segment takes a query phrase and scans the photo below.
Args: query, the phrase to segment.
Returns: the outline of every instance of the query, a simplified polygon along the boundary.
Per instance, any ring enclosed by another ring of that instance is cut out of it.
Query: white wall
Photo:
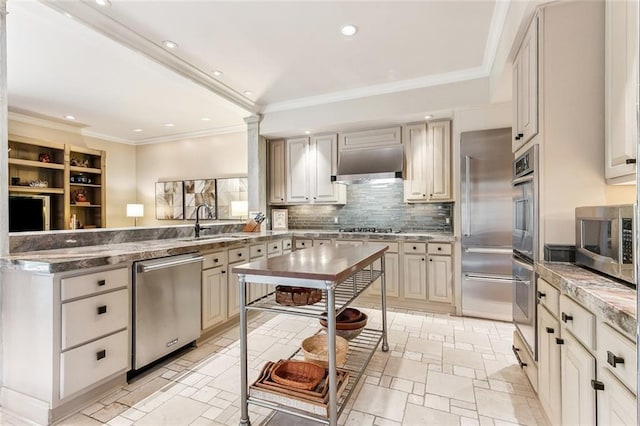
[[[162,181],[184,180],[242,176],[247,176],[247,137],[246,132],[212,136],[155,144],[136,146],[136,172],[135,181],[137,185],[137,202],[144,204],[144,217],[138,220],[138,225],[150,226],[155,225],[169,225],[175,223],[185,224],[185,221],[155,220],[155,183]]]
[[[44,126],[9,119],[9,133],[44,140],[70,144],[83,147],[106,151],[106,198],[107,202],[106,213],[106,227],[118,227],[131,226],[132,222],[125,217],[126,204],[135,201],[136,195],[136,175],[135,168],[136,150],[134,146],[90,137],[81,134],[79,129],[51,122],[56,128],[46,127],[47,123],[43,121]]]

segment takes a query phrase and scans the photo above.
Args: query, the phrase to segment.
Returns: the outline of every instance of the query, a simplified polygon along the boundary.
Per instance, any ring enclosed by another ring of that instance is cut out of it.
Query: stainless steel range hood
[[[403,164],[403,145],[394,145],[383,147],[374,147],[363,149],[354,149],[339,151],[338,156],[337,175],[332,177],[332,181],[350,184],[366,182],[374,180],[402,178]]]

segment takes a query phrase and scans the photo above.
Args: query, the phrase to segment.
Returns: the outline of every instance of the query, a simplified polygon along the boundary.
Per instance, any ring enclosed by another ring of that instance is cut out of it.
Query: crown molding
[[[144,145],[177,141],[196,138],[221,135],[226,134],[247,132],[247,126],[243,125],[237,125],[235,126],[230,126],[197,131],[177,134],[166,136],[150,138],[131,142],[135,145]]]
[[[136,145],[135,141],[128,139],[110,135],[97,132],[86,129],[81,129],[80,133],[84,136],[95,138],[108,141],[113,142],[130,145]]]
[[[486,44],[483,61],[483,68],[488,76],[490,73],[494,62],[499,45],[500,40],[503,31],[506,18],[509,8],[511,0],[497,0],[495,4]]]
[[[116,42],[144,55],[152,60],[220,96],[230,102],[252,113],[257,112],[259,108],[257,104],[243,94],[217,80],[197,67],[165,49],[148,38],[115,20],[89,3],[76,1],[41,0],[42,3],[61,13],[69,13],[78,21]]]
[[[80,134],[82,133],[82,125],[75,125],[63,123],[60,123],[50,118],[44,118],[27,115],[21,112],[9,111],[8,116],[9,120],[37,126],[55,130],[65,131],[66,132]]]

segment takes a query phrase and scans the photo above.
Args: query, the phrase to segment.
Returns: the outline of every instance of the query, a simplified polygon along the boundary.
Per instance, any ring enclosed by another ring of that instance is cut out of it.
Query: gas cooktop
[[[339,232],[348,232],[371,233],[398,233],[401,231],[395,231],[394,232],[392,228],[387,228],[365,227],[351,227],[349,228],[341,228],[340,227]]]

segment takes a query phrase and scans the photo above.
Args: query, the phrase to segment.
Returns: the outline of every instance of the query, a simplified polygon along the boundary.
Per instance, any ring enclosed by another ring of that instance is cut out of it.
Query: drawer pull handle
[[[103,286],[106,285],[106,280],[102,279],[104,280],[101,280],[97,281],[97,285],[99,286]]]
[[[260,253],[263,251],[260,249],[258,249],[257,252]]]
[[[564,339],[560,338],[555,337],[557,338],[555,338],[556,344],[560,345],[564,344]]]
[[[546,327],[546,332],[550,334],[553,334],[554,333],[554,329],[550,327]]]
[[[273,249],[276,250],[277,250],[277,246],[273,246]]]
[[[412,247],[413,250],[417,250],[417,247],[415,246]]]
[[[537,291],[537,293],[538,299],[542,299],[542,298],[546,297],[546,294],[540,291]]]
[[[97,314],[100,315],[107,313],[107,306],[105,305],[101,306],[100,305],[97,309]]]
[[[571,315],[569,315],[564,312],[563,311],[561,317],[563,322],[568,323],[566,322],[571,321],[573,320],[573,316]]]
[[[222,269],[221,274],[225,274],[227,272],[223,270]]]
[[[440,251],[443,249],[441,247],[437,247],[437,250]]]
[[[237,253],[238,258],[239,257],[242,257],[242,253]]]
[[[524,363],[521,359],[518,353],[521,350],[513,345],[512,346],[512,350],[517,359],[518,362],[521,368],[523,368],[527,366],[527,363]]]
[[[213,263],[218,263],[219,261],[218,257],[217,259],[216,257],[213,261],[215,262]]]
[[[605,388],[604,383],[600,381],[596,380],[591,380],[591,385],[594,390],[598,391],[603,391]]]
[[[99,360],[100,360],[106,357],[106,350],[101,350],[96,353],[96,359]]]
[[[611,365],[612,367],[616,368],[617,364],[624,364],[624,358],[616,356],[615,354],[609,351],[607,351],[607,363]]]

